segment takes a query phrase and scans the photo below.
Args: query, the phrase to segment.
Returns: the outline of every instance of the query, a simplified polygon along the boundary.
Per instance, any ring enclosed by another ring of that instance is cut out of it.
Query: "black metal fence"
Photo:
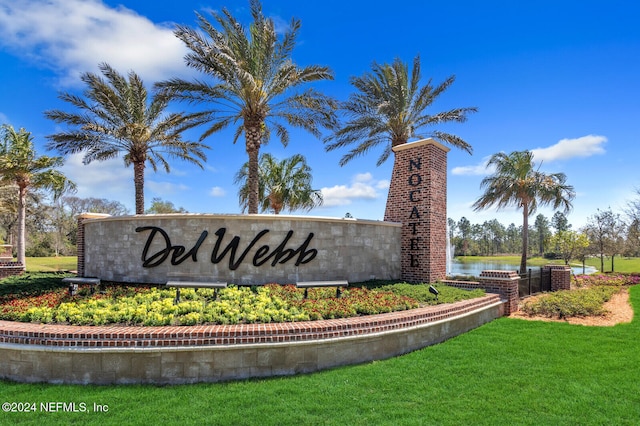
[[[524,274],[520,274],[519,285],[519,296],[520,298],[542,292],[551,291],[551,269],[547,268],[536,268],[534,269],[530,268]]]

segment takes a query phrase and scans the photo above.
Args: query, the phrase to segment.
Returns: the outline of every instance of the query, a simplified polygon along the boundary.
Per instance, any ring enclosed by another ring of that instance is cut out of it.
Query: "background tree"
[[[72,196],[61,197],[60,207],[65,210],[75,219],[79,214],[88,212],[93,213],[99,213],[108,214],[112,216],[120,216],[129,214],[127,207],[118,201],[92,197],[82,198]]]
[[[537,236],[537,240],[538,244],[537,247],[539,255],[542,256],[545,252],[545,244],[547,240],[551,235],[549,227],[549,222],[547,218],[542,214],[538,214],[535,221],[534,226]]]
[[[627,230],[625,241],[625,255],[631,257],[636,257],[640,256],[640,220],[635,219],[631,219],[626,228]]]
[[[457,223],[454,219],[450,218],[447,219],[447,224],[448,228],[447,230],[449,234],[449,244],[454,246],[456,245],[455,238],[457,227]]]
[[[266,153],[261,155],[259,165],[259,203],[261,212],[270,211],[277,215],[283,210],[295,211],[300,209],[308,211],[322,204],[322,196],[319,190],[312,189],[311,184],[312,178],[311,169],[306,163],[304,156],[298,154],[278,162],[271,154]],[[239,192],[240,203],[244,212],[248,207],[250,190],[249,185],[249,164],[245,163],[236,176],[235,183],[241,185]]]
[[[585,229],[593,247],[600,258],[600,270],[604,273],[604,259],[605,255],[610,254],[612,258],[612,273],[614,270],[614,256],[621,251],[620,237],[623,232],[623,226],[620,220],[619,214],[614,214],[610,209],[603,211],[597,209],[596,213],[589,217]]]
[[[636,257],[640,255],[640,189],[635,189],[635,195],[636,197],[628,202],[624,212],[627,218],[627,229],[626,248],[625,252],[630,256]]]
[[[481,181],[481,188],[485,189],[484,193],[473,205],[475,211],[495,205],[499,209],[514,205],[523,211],[522,245],[522,253],[520,267],[521,272],[526,271],[526,265],[528,245],[528,217],[536,211],[538,204],[545,205],[551,204],[555,210],[563,206],[566,212],[571,209],[571,201],[574,197],[575,193],[572,186],[566,184],[566,176],[562,173],[546,174],[537,170],[533,161],[533,154],[528,151],[517,151],[510,154],[500,153],[495,154],[490,158],[487,167],[495,167],[495,172]]]
[[[92,197],[85,198],[81,198],[73,196],[66,196],[58,200],[57,211],[61,212],[62,222],[57,225],[58,235],[64,235],[68,241],[68,244],[72,247],[74,252],[77,242],[77,217],[82,213],[97,213],[108,214],[112,216],[120,216],[129,214],[128,208],[118,201]]]
[[[83,164],[111,159],[123,154],[125,166],[133,165],[134,173],[135,201],[136,214],[144,214],[144,173],[147,162],[155,172],[160,164],[166,172],[170,172],[170,165],[165,156],[186,161],[202,167],[201,161],[207,161],[203,149],[209,147],[199,142],[184,141],[181,136],[182,132],[201,123],[201,117],[187,116],[181,113],[165,114],[170,97],[162,93],[154,93],[148,103],[148,93],[140,77],[135,72],[129,71],[127,79],[107,64],[103,63],[98,67],[106,80],[93,73],[84,73],[80,78],[87,86],[84,95],[85,99],[69,93],[62,94],[60,98],[75,107],[79,112],[69,113],[58,110],[45,111],[46,117],[56,122],[68,125],[73,129],[48,136],[49,141],[48,148],[56,150],[64,155],[79,153],[84,153]]]
[[[15,240],[14,235],[15,226],[18,218],[18,206],[17,187],[14,185],[5,185],[0,187],[0,226],[3,232],[2,232],[1,236],[4,243],[13,245]]]
[[[154,197],[152,200],[151,207],[145,211],[148,214],[156,214],[179,213],[188,213],[183,207],[178,207],[180,208],[175,207],[173,203],[169,201],[164,201],[158,197]]]
[[[63,159],[59,157],[37,156],[35,150],[31,133],[21,128],[17,133],[13,127],[5,125],[2,129],[3,142],[0,148],[0,184],[16,186],[18,203],[17,236],[17,261],[25,265],[26,223],[26,207],[27,193],[32,189],[43,189],[52,191],[55,197],[59,196],[65,191],[75,189],[75,185],[60,172],[54,169],[63,166]]]
[[[462,217],[458,223],[458,228],[461,236],[461,240],[460,247],[457,249],[465,256],[467,256],[469,252],[469,240],[471,232],[471,223],[466,217]]]
[[[258,168],[260,146],[268,142],[273,132],[285,146],[289,140],[289,133],[284,124],[304,129],[320,138],[320,128],[334,129],[337,124],[335,112],[337,105],[334,100],[312,89],[299,93],[292,92],[302,85],[316,81],[334,79],[331,70],[327,67],[314,65],[298,67],[291,59],[301,21],[292,18],[289,29],[279,40],[273,20],[264,16],[259,1],[251,0],[250,5],[253,21],[248,29],[239,23],[226,8],[221,13],[211,12],[220,29],[201,16],[197,15],[201,32],[185,26],[178,26],[175,34],[191,51],[186,57],[186,65],[214,78],[215,84],[199,81],[190,82],[177,78],[158,84],[176,98],[196,103],[207,103],[209,110],[193,114],[200,119],[209,120],[212,124],[203,134],[201,140],[222,129],[238,124],[233,141],[237,141],[241,134],[245,134],[245,145],[248,156],[248,210],[250,214],[258,213],[259,185]]]
[[[565,262],[565,265],[568,265],[570,261],[578,256],[585,249],[589,246],[589,239],[586,234],[570,230],[565,230],[563,231],[558,231],[551,237],[550,242],[553,246],[557,247],[557,252]]]
[[[603,223],[605,227],[605,233],[606,237],[605,246],[606,252],[611,258],[611,272],[615,271],[614,259],[616,255],[621,253],[624,249],[624,234],[626,230],[626,227],[619,214],[614,212],[610,208],[607,210],[602,212],[598,211],[599,218]]]
[[[522,240],[521,242],[522,234],[522,230],[513,223],[510,223],[506,230],[506,243],[507,247],[506,251],[509,253],[516,253],[520,250],[522,246]]]
[[[569,230],[572,226],[569,222],[565,214],[560,211],[556,211],[552,217],[551,221],[551,225],[555,230],[556,232]]]
[[[451,76],[434,88],[430,79],[426,85],[420,86],[421,76],[420,58],[418,54],[413,61],[413,68],[410,75],[407,64],[396,58],[392,64],[381,64],[373,63],[371,72],[358,77],[351,77],[351,83],[358,92],[350,95],[348,100],[340,106],[348,118],[347,123],[326,140],[328,151],[353,145],[357,145],[340,159],[340,165],[344,165],[355,157],[365,154],[375,147],[383,146],[383,151],[376,165],[380,165],[390,157],[393,147],[406,143],[412,138],[432,137],[436,140],[471,153],[473,147],[459,137],[439,130],[423,131],[424,129],[449,122],[466,122],[468,114],[478,111],[476,107],[457,108],[442,112],[431,114],[426,111],[440,95],[454,83],[455,76]]]

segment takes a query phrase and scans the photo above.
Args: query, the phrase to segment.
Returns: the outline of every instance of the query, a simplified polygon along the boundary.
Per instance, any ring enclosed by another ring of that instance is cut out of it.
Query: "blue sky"
[[[640,147],[640,5],[630,1],[460,1],[398,0],[394,2],[329,0],[319,1],[263,0],[263,10],[283,29],[294,16],[303,22],[293,59],[300,65],[318,64],[331,66],[336,80],[316,84],[316,88],[343,101],[352,91],[348,78],[368,72],[372,62],[391,62],[396,56],[409,63],[420,53],[424,82],[431,77],[436,84],[454,73],[457,81],[433,104],[433,114],[454,107],[476,106],[480,110],[465,123],[440,127],[463,138],[473,146],[473,155],[452,148],[448,157],[448,216],[458,221],[464,215],[474,224],[495,218],[505,225],[522,223],[521,213],[515,210],[473,212],[470,206],[482,193],[479,183],[487,173],[484,163],[492,153],[531,149],[544,172],[564,172],[576,191],[573,211],[567,216],[576,229],[600,208],[622,212],[640,184],[637,171]],[[149,0],[0,0],[0,121],[33,132],[39,154],[55,154],[45,151],[46,136],[61,129],[42,115],[46,109],[70,109],[56,97],[61,91],[82,92],[79,73],[96,70],[99,63],[105,61],[123,73],[134,69],[148,85],[173,76],[198,77],[184,65],[185,48],[172,32],[176,23],[196,27],[195,11],[203,14],[226,7],[243,22],[249,23],[248,0],[179,1]],[[376,168],[379,151],[357,159],[342,168],[337,163],[345,151],[325,152],[322,142],[305,133],[295,131],[286,149],[275,139],[261,149],[281,159],[301,152],[313,170],[313,186],[322,190],[326,204],[307,214],[341,217],[348,212],[358,218],[382,220],[393,161]],[[158,196],[194,213],[240,213],[234,175],[247,159],[243,139],[233,146],[229,132],[214,135],[205,142],[211,146],[204,171],[176,161],[170,174],[146,172],[146,201]],[[79,157],[68,157],[63,171],[78,184],[78,196],[116,199],[134,211],[132,168],[124,168],[122,159],[84,166]],[[200,131],[186,133],[188,139],[198,139]],[[549,218],[554,214],[549,208],[539,210]]]

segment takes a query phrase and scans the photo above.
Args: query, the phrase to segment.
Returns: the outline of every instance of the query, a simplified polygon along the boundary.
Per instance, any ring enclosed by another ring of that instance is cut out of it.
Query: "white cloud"
[[[323,207],[331,207],[345,205],[349,205],[355,200],[374,200],[380,197],[380,193],[376,190],[388,188],[388,181],[376,181],[370,173],[362,173],[354,176],[350,185],[336,185],[332,187],[323,187],[321,191],[323,198]]]
[[[481,163],[476,165],[455,167],[450,171],[454,175],[465,175],[480,176],[490,174],[491,170],[487,168],[487,164],[490,158],[489,156],[483,158]]]
[[[582,137],[571,139],[563,139],[551,146],[544,148],[538,148],[530,150],[534,155],[534,161],[538,162],[549,162],[557,160],[563,160],[580,157],[588,157],[594,155],[604,154],[605,151],[602,145],[607,142],[607,137],[596,135],[588,135]],[[469,175],[482,176],[492,174],[495,169],[486,167],[491,156],[484,157],[481,163],[475,165],[454,167],[451,172],[454,175]]]
[[[364,173],[356,174],[353,179],[354,182],[369,182],[374,179],[373,178],[372,174],[369,172]]]
[[[385,179],[378,181],[375,185],[375,187],[378,189],[384,190],[385,189],[389,189],[390,185],[390,181]]]
[[[122,6],[112,9],[99,0],[0,0],[0,44],[16,54],[52,68],[60,74],[65,85],[79,84],[78,75],[83,72],[96,70],[99,62],[106,62],[122,73],[133,70],[149,83],[187,72],[183,59],[186,49],[183,43],[174,36],[172,26],[156,24],[133,11]]]
[[[188,185],[181,184],[177,184],[169,182],[161,182],[150,180],[145,180],[145,188],[155,193],[163,196],[183,192],[189,189]]]
[[[10,124],[8,117],[8,116],[0,112],[0,125],[6,124]]]
[[[74,154],[66,157],[64,166],[61,169],[62,173],[77,185],[77,192],[76,196],[83,198],[95,197],[118,201],[129,207],[134,205],[134,194],[133,169],[124,167],[123,159],[119,158],[98,162],[93,162],[87,165],[82,164],[83,154]]]
[[[588,157],[594,155],[604,154],[606,150],[601,146],[607,141],[607,137],[596,135],[589,135],[572,139],[563,139],[554,145],[546,148],[538,148],[531,150],[534,155],[534,159],[538,162],[543,161],[550,161],[568,159],[578,157]]]
[[[222,197],[226,195],[226,191],[221,187],[217,186],[216,187],[212,187],[210,191],[209,190],[209,195],[213,197]]]

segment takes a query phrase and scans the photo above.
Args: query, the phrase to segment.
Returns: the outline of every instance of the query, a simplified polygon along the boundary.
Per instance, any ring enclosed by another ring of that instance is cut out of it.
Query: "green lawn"
[[[634,272],[640,272],[640,258],[636,258],[614,257],[614,268],[615,272],[623,272],[627,273]],[[600,270],[600,258],[596,257],[591,258],[587,259],[586,264],[594,267],[598,270]],[[605,257],[604,262],[604,272],[609,272],[612,270],[611,265],[611,257]]]
[[[165,424],[302,425],[414,425],[418,424],[467,425],[572,425],[637,424],[640,417],[640,320],[612,327],[590,327],[502,318],[443,343],[393,359],[300,376],[226,383],[177,386],[88,386],[0,383],[0,395],[3,402],[35,402],[39,411],[41,402],[67,402],[84,403],[91,412],[95,404],[108,406],[108,413],[0,413],[0,424],[150,424],[161,422]],[[640,306],[640,285],[631,288],[631,300],[636,311]]]
[[[513,265],[517,267],[520,263],[520,256],[516,255],[507,255],[505,256],[456,256],[456,260],[460,262],[484,262],[497,261]],[[634,258],[616,257],[614,260],[614,268],[615,272],[623,272],[627,273],[636,272],[640,273],[640,258]],[[564,264],[563,260],[550,260],[540,257],[534,257],[527,260],[528,266],[543,266],[550,263],[559,264]],[[586,265],[595,267],[598,270],[600,270],[600,261],[599,257],[591,257],[586,260]],[[605,257],[604,266],[604,272],[611,272],[611,257]],[[582,264],[579,261],[575,260],[570,263],[575,266],[579,266]]]
[[[77,257],[73,256],[66,256],[62,257],[27,257],[27,272],[41,272],[64,271],[76,270],[77,266]],[[459,256],[455,258],[462,262],[487,261],[496,260],[518,266],[520,262],[520,256],[513,255],[507,256]],[[640,272],[640,258],[630,258],[617,257],[614,262],[615,272]],[[542,266],[546,264],[553,263],[563,264],[563,260],[558,260],[550,261],[541,257],[535,257],[528,260],[528,264],[534,266]],[[599,258],[589,258],[585,264],[596,267],[599,271],[600,266],[600,262]],[[611,271],[611,259],[605,257],[605,272]],[[571,264],[578,265],[578,261],[573,261]]]
[[[60,257],[26,257],[26,268],[27,272],[45,272],[66,271],[77,270],[77,256],[62,256]]]

